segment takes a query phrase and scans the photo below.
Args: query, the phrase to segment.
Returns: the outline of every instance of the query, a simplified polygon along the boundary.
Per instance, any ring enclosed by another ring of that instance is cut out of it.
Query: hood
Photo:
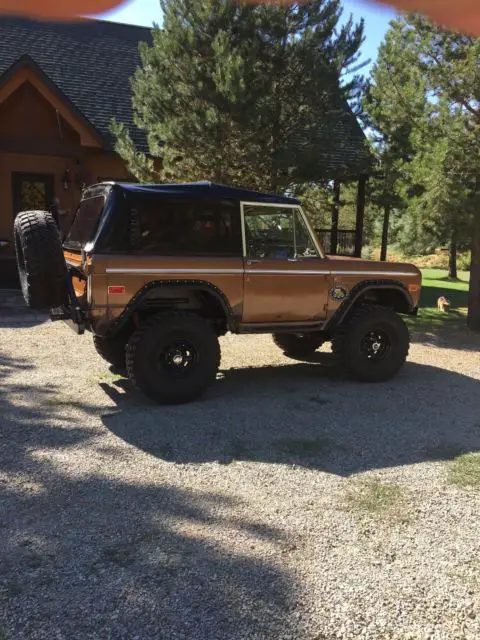
[[[348,256],[329,256],[328,259],[332,272],[339,271],[346,272],[350,271],[354,273],[360,271],[374,274],[377,273],[387,275],[396,275],[412,275],[421,276],[420,270],[414,265],[407,263],[400,263],[376,261],[367,260]]]

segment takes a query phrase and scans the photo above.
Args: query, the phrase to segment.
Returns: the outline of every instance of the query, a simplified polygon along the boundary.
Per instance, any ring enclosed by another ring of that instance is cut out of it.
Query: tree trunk
[[[270,190],[273,194],[277,192],[278,184],[278,177],[277,156],[278,140],[279,130],[278,123],[274,123],[272,126],[272,133],[270,141],[270,181]]]
[[[454,279],[455,281],[458,277],[457,272],[457,247],[456,242],[452,241],[450,246],[449,253],[449,266],[448,275],[449,279]]]
[[[355,257],[361,257],[363,241],[364,214],[365,210],[365,200],[367,176],[363,175],[359,177],[357,193],[356,216],[355,252]]]
[[[473,331],[480,331],[480,211],[474,217],[471,263],[469,296],[468,307],[468,318],[467,323],[469,328]]]
[[[380,260],[385,262],[387,258],[388,238],[389,227],[390,213],[390,205],[385,205],[384,210],[384,218],[383,223],[382,238]]]

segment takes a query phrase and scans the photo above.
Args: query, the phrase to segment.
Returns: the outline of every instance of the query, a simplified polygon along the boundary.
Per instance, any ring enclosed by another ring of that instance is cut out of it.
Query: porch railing
[[[336,234],[337,236],[337,243],[336,254],[339,255],[353,256],[355,253],[355,248],[356,230],[337,230]],[[322,241],[326,254],[332,254],[332,229],[316,229],[316,231]]]

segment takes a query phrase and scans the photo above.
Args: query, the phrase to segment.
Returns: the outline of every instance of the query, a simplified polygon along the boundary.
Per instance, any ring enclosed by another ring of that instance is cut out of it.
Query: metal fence
[[[356,230],[337,230],[337,248],[335,253],[338,255],[342,255],[353,256],[355,253]],[[331,229],[315,229],[322,241],[326,254],[332,254],[332,233]]]

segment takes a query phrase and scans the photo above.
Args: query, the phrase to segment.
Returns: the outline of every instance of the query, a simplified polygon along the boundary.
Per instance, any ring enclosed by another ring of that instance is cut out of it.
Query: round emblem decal
[[[331,298],[338,301],[345,299],[347,297],[348,293],[343,287],[339,286],[335,286],[335,287],[331,289],[330,294]]]

